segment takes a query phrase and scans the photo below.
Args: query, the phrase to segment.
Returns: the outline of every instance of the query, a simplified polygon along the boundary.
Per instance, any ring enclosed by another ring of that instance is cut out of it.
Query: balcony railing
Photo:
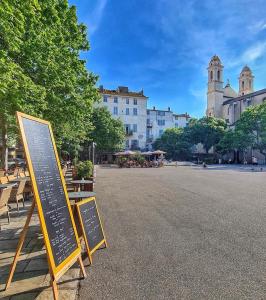
[[[126,136],[132,136],[133,135],[133,131],[131,130],[127,131],[126,132]]]

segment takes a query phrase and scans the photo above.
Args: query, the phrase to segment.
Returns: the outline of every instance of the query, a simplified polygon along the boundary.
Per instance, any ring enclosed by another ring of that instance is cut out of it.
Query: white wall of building
[[[129,149],[135,145],[135,148],[145,149],[146,145],[146,119],[147,101],[147,97],[143,97],[133,96],[135,97],[107,94],[102,94],[102,102],[97,105],[107,107],[110,112],[114,118],[119,118],[123,123],[127,132],[125,149]]]
[[[162,135],[165,130],[169,128],[180,127],[182,128],[186,126],[189,118],[188,114],[183,114],[179,115],[175,114],[168,107],[168,110],[156,110],[155,107],[152,109],[147,109],[147,100],[148,98],[143,95],[143,91],[139,92],[130,92],[127,87],[120,87],[116,90],[107,90],[102,87],[99,90],[102,96],[102,101],[95,105],[99,107],[104,106],[107,108],[114,118],[118,118],[123,122],[126,133],[126,140],[125,149],[138,149],[143,150],[148,149],[152,149],[152,143]]]

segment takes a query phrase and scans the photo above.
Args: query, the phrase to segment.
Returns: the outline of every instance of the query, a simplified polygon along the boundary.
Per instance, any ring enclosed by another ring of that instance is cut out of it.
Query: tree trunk
[[[5,169],[7,172],[8,168],[8,154],[7,137],[7,126],[3,119],[2,121],[1,128],[1,138],[2,144],[1,161],[1,167]]]

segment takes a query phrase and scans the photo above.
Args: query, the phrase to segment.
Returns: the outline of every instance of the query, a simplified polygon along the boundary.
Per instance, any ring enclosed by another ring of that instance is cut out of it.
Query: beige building
[[[251,70],[248,66],[244,66],[238,78],[239,83],[238,92],[237,92],[230,86],[229,79],[224,87],[223,78],[223,66],[219,57],[215,55],[211,60],[208,67],[208,80],[207,103],[207,108],[206,115],[224,119],[231,127],[240,118],[241,114],[248,106],[262,104],[266,99],[266,89],[254,91],[254,77]]]

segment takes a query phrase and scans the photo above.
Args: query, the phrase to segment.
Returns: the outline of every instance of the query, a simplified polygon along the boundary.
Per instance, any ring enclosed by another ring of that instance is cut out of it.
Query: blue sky
[[[228,77],[232,86],[238,90],[238,75],[245,64],[250,66],[255,76],[255,90],[266,88],[266,0],[225,0],[221,1],[205,0],[94,0],[69,0],[70,4],[76,5],[79,21],[85,23],[88,28],[88,37],[91,48],[89,52],[81,55],[87,59],[87,68],[100,77],[98,84],[102,84],[107,88],[114,89],[119,85],[128,86],[130,90],[137,91],[143,88],[145,93],[149,98],[148,106],[164,109],[169,106],[177,113],[187,112],[196,117],[200,117],[205,113],[206,101],[207,65],[212,55],[217,54],[221,59],[224,66],[224,83]]]

